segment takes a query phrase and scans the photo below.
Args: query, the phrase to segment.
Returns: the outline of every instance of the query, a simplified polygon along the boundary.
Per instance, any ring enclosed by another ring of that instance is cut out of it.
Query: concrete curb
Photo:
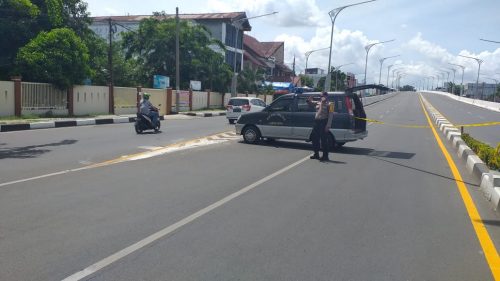
[[[135,122],[136,117],[128,117],[119,116],[115,117],[109,118],[85,119],[81,119],[54,121],[49,121],[37,122],[21,124],[8,124],[0,125],[0,132],[5,132],[25,130],[42,129],[53,128],[68,127],[79,126],[98,125],[111,124],[126,123],[130,123]],[[164,116],[160,116],[160,120],[165,120]]]
[[[182,112],[178,114],[181,114],[190,116],[205,117],[221,116],[225,116],[226,114],[226,112]]]
[[[467,170],[472,176],[481,181],[480,187],[485,197],[492,205],[495,211],[500,211],[500,173],[495,171],[491,171],[487,166],[465,143],[462,139],[459,130],[450,123],[442,116],[423,98],[425,106],[426,106],[438,128],[452,145],[453,149],[455,149],[458,157],[464,161]]]

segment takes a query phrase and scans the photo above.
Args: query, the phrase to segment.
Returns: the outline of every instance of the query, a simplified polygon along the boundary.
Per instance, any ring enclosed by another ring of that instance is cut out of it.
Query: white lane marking
[[[198,140],[194,140],[187,143],[175,144],[168,145],[155,150],[149,151],[144,152],[133,155],[123,155],[116,159],[99,163],[92,164],[88,166],[56,172],[38,176],[23,179],[2,183],[0,183],[0,187],[39,179],[78,171],[88,169],[111,165],[114,164],[137,160],[144,159],[164,154],[187,149],[210,145],[212,144],[221,143],[237,139],[240,137],[235,135],[231,139],[225,138],[213,137],[212,141],[207,139],[211,137],[205,137]],[[80,163],[84,165],[84,163]]]
[[[66,170],[61,171],[43,175],[18,180],[2,183],[0,183],[0,187],[1,187],[14,184],[19,183],[30,181],[43,178],[54,176],[68,173],[87,169],[92,168],[90,167],[83,167],[79,168]]]
[[[251,184],[236,192],[231,194],[224,198],[198,211],[171,225],[117,252],[66,278],[62,281],[73,281],[80,280],[121,259],[132,253],[160,239],[187,224],[195,220],[217,208],[225,204],[273,178],[291,169],[308,160],[310,156],[308,156],[281,169]]]
[[[163,147],[153,146],[138,146],[139,149],[149,150],[153,150],[160,149]]]

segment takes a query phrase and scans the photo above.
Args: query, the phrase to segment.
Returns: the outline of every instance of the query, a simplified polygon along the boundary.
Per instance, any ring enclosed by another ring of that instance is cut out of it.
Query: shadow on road
[[[428,171],[418,168],[413,167],[399,163],[395,162],[385,159],[380,158],[375,156],[371,156],[371,157],[376,159],[382,161],[392,164],[402,167],[407,168],[424,173],[431,175],[437,176],[442,178],[450,180],[454,182],[455,182],[455,178],[439,174],[429,171]],[[461,181],[462,182],[465,184],[477,187],[479,187],[479,185],[477,184]]]
[[[495,227],[500,227],[500,221],[496,220],[474,220],[477,222],[481,222],[486,225],[497,226]]]
[[[415,153],[400,152],[386,151],[380,151],[373,149],[369,148],[357,147],[342,147],[338,148],[333,151],[333,158],[336,154],[357,155],[361,155],[370,157],[388,163],[420,172],[430,175],[432,175],[453,181],[456,180],[452,177],[443,175],[422,169],[399,163],[386,159],[388,158],[393,159],[397,159],[408,160],[414,157]],[[267,142],[263,141],[258,145],[269,147],[282,148],[295,149],[307,151],[312,151],[311,143],[288,141],[279,141]],[[479,187],[478,183],[473,183],[462,181],[464,183],[471,186]]]
[[[35,145],[22,147],[4,148],[0,148],[0,159],[9,159],[7,158],[19,159],[34,158],[51,151],[50,149],[40,149],[46,147],[52,147],[65,145],[69,145],[73,144],[77,142],[77,140],[64,140],[59,142],[40,145]]]

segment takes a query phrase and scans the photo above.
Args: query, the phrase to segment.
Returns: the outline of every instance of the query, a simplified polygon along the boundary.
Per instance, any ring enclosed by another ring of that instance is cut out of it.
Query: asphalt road
[[[370,124],[368,139],[348,144],[332,155],[329,164],[309,159],[311,144],[278,140],[275,144],[247,145],[238,140],[229,140],[141,159],[112,164],[0,186],[0,280],[61,280],[99,262],[108,266],[95,271],[90,268],[83,280],[493,280],[492,273],[448,165],[430,129],[412,129]],[[170,139],[155,140],[158,135],[140,136],[142,141],[130,141],[135,135],[125,133],[131,126],[110,125],[107,138],[100,127],[84,129],[88,139],[102,138],[102,146],[92,162],[114,159],[133,152],[150,136],[151,145],[168,144]],[[401,94],[366,108],[368,118],[381,119],[391,123],[428,124],[416,94]],[[500,216],[489,208],[479,191],[476,182],[469,178],[458,161],[458,168],[496,248],[500,247]],[[46,161],[84,155],[88,147],[66,150],[58,146],[49,153],[30,158],[15,159],[19,166],[30,167],[30,176],[43,174],[48,168],[29,164],[43,156]],[[34,146],[40,133],[43,143],[65,139],[68,131],[56,129],[8,135],[12,138],[30,139]],[[223,118],[184,120],[183,126],[186,131],[201,130],[202,122],[214,127],[207,134],[229,128]],[[121,146],[109,152],[126,135],[131,147]],[[125,253],[120,251],[138,242],[145,242]],[[4,183],[4,159],[1,159],[1,179]],[[117,260],[106,265],[115,252]],[[54,171],[64,164],[60,163],[50,169]]]
[[[442,95],[437,94],[425,93],[424,95],[442,115],[446,117],[452,124],[463,124],[482,123],[500,121],[500,112],[490,110],[473,105],[461,102]],[[466,127],[465,132],[470,134],[471,136],[488,144],[491,146],[496,147],[500,142],[500,126],[496,125],[497,126],[479,127]]]
[[[171,119],[162,121],[161,133],[155,134],[150,131],[140,135],[136,135],[132,123],[44,129],[2,133],[0,137],[0,181],[4,182],[51,173],[67,169],[72,169],[86,166],[125,155],[145,151],[170,144],[230,130],[234,127],[229,125],[225,118],[225,116],[204,118],[194,117],[185,117],[185,119]]]

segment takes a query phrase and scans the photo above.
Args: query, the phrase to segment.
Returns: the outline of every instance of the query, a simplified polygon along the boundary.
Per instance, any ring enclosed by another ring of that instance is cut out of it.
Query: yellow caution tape
[[[368,122],[379,124],[383,124],[385,125],[398,127],[407,128],[431,128],[427,125],[414,125],[400,124],[390,123],[383,121],[372,119],[357,117],[355,117],[355,119],[364,120]]]
[[[500,121],[496,121],[494,122],[479,123],[475,124],[466,124],[454,125],[454,127],[476,127],[489,126],[493,126],[500,125]]]
[[[383,121],[372,119],[357,117],[355,117],[355,119],[362,120],[373,123],[386,125],[391,126],[406,128],[431,128],[427,125],[415,125],[401,124],[391,123]],[[457,128],[464,127],[476,127],[491,126],[495,126],[500,125],[500,121],[495,121],[493,122],[478,123],[472,124],[468,124],[452,125],[452,126]]]

